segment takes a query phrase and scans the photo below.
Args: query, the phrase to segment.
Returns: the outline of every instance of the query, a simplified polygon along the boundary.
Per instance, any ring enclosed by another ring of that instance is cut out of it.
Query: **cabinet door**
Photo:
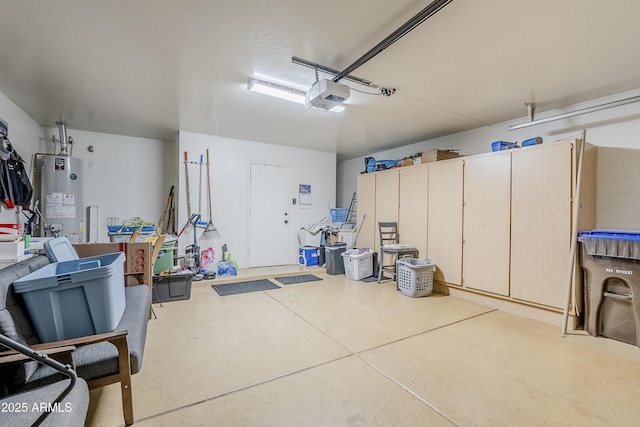
[[[511,274],[511,297],[561,309],[564,303],[571,238],[572,153],[572,143],[556,143],[528,149],[522,149],[512,153],[512,225]]]
[[[375,211],[376,189],[376,179],[375,174],[360,174],[357,178],[357,190],[356,194],[357,200],[357,219],[358,223],[362,222],[355,246],[363,248],[374,248],[375,236]]]
[[[423,258],[427,257],[427,213],[428,169],[428,165],[424,165],[416,166],[400,169],[399,188],[399,210],[398,219],[400,239],[401,243],[410,244],[414,245],[419,251],[419,256]]]
[[[376,228],[378,227],[377,223],[381,221],[398,221],[398,195],[400,191],[400,177],[398,169],[394,169],[389,171],[381,172],[376,173]]]
[[[376,188],[375,231],[375,250],[379,252],[380,243],[379,238],[378,222],[398,222],[399,185],[399,169],[395,169],[376,173]]]
[[[463,188],[463,163],[461,159],[429,163],[428,194],[428,222],[427,245],[428,257],[436,263],[436,271],[434,275],[434,280],[456,285],[461,285],[462,265],[462,220],[463,208],[462,204]]]
[[[506,152],[469,158],[464,161],[464,215],[463,238],[463,286],[506,296],[509,295],[510,222],[511,200],[511,154]]]

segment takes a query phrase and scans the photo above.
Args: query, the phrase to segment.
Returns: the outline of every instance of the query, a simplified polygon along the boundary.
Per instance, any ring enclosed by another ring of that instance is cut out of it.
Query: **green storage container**
[[[154,274],[159,274],[163,271],[167,270],[172,271],[174,264],[174,258],[175,240],[170,242],[165,242],[162,246],[154,265]]]

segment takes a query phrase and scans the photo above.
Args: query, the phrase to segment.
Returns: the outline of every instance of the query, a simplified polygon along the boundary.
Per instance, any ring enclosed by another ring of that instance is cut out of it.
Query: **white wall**
[[[122,221],[136,217],[155,223],[159,221],[168,198],[170,186],[176,181],[175,164],[172,157],[174,142],[82,131],[67,127],[67,135],[74,139],[72,157],[82,159],[84,164],[83,175],[85,179],[83,199],[84,206],[98,206],[99,241],[109,242],[106,225],[106,217],[115,217]],[[50,153],[54,153],[54,147],[50,142],[53,135],[59,138],[58,128],[44,128],[44,133],[47,144],[46,150]],[[88,146],[93,146],[93,152],[88,151]]]
[[[73,156],[84,160],[84,189],[83,202],[84,206],[97,205],[99,212],[99,241],[109,241],[105,225],[106,217],[117,217],[122,221],[137,216],[151,222],[158,222],[165,206],[171,185],[176,185],[177,230],[186,222],[183,152],[188,151],[192,160],[209,148],[212,159],[212,175],[213,219],[230,251],[241,267],[246,266],[247,253],[248,165],[254,161],[288,165],[292,168],[291,200],[298,195],[298,184],[312,185],[313,205],[308,209],[293,204],[290,211],[289,262],[296,263],[298,251],[298,232],[302,226],[314,223],[327,216],[329,207],[335,207],[336,183],[336,154],[220,137],[181,131],[174,142],[74,130],[70,123],[66,134],[74,139]],[[53,153],[54,149],[51,139],[53,135],[59,136],[57,127],[41,127],[0,92],[0,117],[9,122],[9,137],[17,150],[28,163],[27,167],[30,172],[32,157],[36,152]],[[15,222],[15,210],[0,209],[0,222]],[[197,208],[197,169],[192,177],[192,206]],[[186,245],[191,242],[192,235],[186,234],[180,240],[181,254]],[[206,210],[206,186],[203,180],[202,209]],[[88,151],[88,146],[93,146],[93,152]]]
[[[42,150],[42,131],[39,125],[34,120],[18,107],[8,98],[4,94],[0,93],[0,117],[8,123],[8,137],[14,148],[26,162],[25,167],[28,171],[32,171],[32,160],[35,153]],[[0,223],[16,223],[15,209],[7,209],[1,206],[0,211]],[[25,223],[26,217],[18,218],[19,223]]]
[[[313,202],[309,208],[303,208],[298,204],[290,206],[289,249],[289,264],[296,264],[298,256],[298,232],[302,226],[314,223],[328,215],[329,206],[335,207],[336,177],[336,154],[332,153],[221,137],[182,131],[179,135],[179,157],[175,163],[179,177],[179,223],[181,227],[187,221],[183,156],[184,151],[188,151],[190,160],[197,160],[208,148],[210,153],[213,215],[213,222],[220,233],[230,252],[241,268],[247,266],[249,183],[249,166],[252,161],[291,166],[292,180],[290,192],[290,200],[298,196],[298,184],[311,184]],[[198,204],[198,168],[194,164],[190,170],[191,203],[192,211],[196,211]],[[206,194],[206,168],[201,197],[202,197],[203,217],[208,219],[208,212]],[[180,253],[184,253],[184,247],[192,243],[194,235],[185,233],[180,239]],[[218,261],[220,255],[219,248],[214,247]]]
[[[109,241],[106,229],[103,225],[107,217],[117,217],[123,220],[138,216],[151,222],[158,222],[168,196],[170,185],[176,181],[175,162],[173,156],[173,142],[81,131],[68,127],[66,133],[74,139],[73,156],[84,160],[84,174],[85,179],[83,201],[84,206],[95,205],[99,207],[99,241]],[[9,123],[9,137],[14,147],[27,163],[26,167],[32,180],[33,167],[32,162],[35,153],[54,153],[52,135],[59,138],[58,127],[42,127],[4,95],[0,92],[0,117]],[[15,210],[0,208],[0,222],[16,222]],[[86,148],[91,144],[95,151],[91,154]],[[26,217],[17,219],[23,224]],[[93,169],[88,163],[93,162]]]
[[[529,120],[525,115],[519,119],[405,146],[391,150],[373,153],[366,156],[378,159],[398,159],[419,152],[435,148],[446,148],[459,149],[461,154],[470,155],[491,151],[491,143],[498,140],[520,142],[529,138],[539,136],[547,143],[569,137],[581,137],[582,131],[586,129],[587,141],[599,147],[611,147],[631,149],[640,149],[640,103],[636,103],[522,129],[515,131],[507,130],[510,125],[523,123]],[[630,167],[629,162],[624,160],[630,154],[624,150],[607,150],[607,155],[598,161],[597,174],[599,192],[603,189],[617,188],[617,193],[598,194],[597,227],[601,228],[640,229],[640,215],[628,207],[640,206],[640,187],[635,180],[618,180],[620,169]],[[356,188],[356,176],[364,170],[364,156],[344,161],[338,163],[338,204],[347,204]],[[605,102],[638,95],[640,91],[635,91],[568,107],[566,109],[536,114],[536,118],[543,118],[558,113],[580,109]],[[636,154],[632,157],[640,160],[640,154]]]
[[[640,149],[598,147],[598,167],[602,172],[598,174],[597,189],[598,204],[597,208],[598,228],[628,230],[640,230]]]

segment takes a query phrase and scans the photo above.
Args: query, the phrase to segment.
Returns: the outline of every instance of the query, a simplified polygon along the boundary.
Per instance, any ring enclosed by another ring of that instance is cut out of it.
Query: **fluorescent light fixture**
[[[305,92],[278,84],[251,78],[248,83],[247,89],[251,91],[256,92],[294,102],[305,105]]]
[[[257,79],[250,79],[247,86],[247,90],[286,100],[304,105],[305,105],[305,98],[306,92],[279,84]],[[339,105],[328,111],[337,112],[341,112],[346,108],[342,105]]]
[[[563,119],[573,117],[584,114],[599,111],[606,109],[638,102],[640,101],[640,96],[634,96],[632,97],[605,103],[569,112],[560,114],[553,116],[535,120],[532,120],[528,122],[516,125],[509,126],[510,131],[528,127]]]

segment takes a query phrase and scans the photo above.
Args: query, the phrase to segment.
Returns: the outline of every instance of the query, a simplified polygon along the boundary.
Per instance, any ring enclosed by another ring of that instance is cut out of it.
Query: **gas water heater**
[[[34,164],[34,200],[40,212],[40,216],[36,226],[35,235],[42,237],[52,237],[67,236],[74,243],[84,241],[84,236],[83,182],[83,160],[71,157],[68,147],[72,142],[71,136],[67,140],[66,131],[66,123],[57,122],[60,135],[60,150],[58,154],[36,154]],[[54,152],[56,140],[54,135]]]

